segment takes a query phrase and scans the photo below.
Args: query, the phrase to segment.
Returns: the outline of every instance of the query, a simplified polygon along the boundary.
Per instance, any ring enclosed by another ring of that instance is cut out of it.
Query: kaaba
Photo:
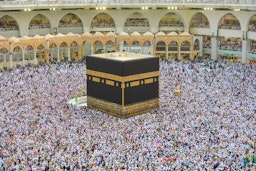
[[[87,92],[87,107],[98,110],[110,115],[121,118],[127,118],[144,113],[159,107],[159,60],[157,57],[153,56],[138,54],[116,52],[116,53],[97,54],[86,57]]]

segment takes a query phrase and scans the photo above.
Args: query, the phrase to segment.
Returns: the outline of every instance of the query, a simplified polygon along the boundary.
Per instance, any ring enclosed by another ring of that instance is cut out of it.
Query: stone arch
[[[191,43],[189,41],[185,40],[186,41],[182,41],[180,47],[180,51],[190,51],[190,49]]]
[[[106,32],[115,32],[115,29],[116,25],[114,20],[109,14],[105,13],[102,13],[104,12],[98,14],[92,19],[91,24],[91,32],[97,32],[95,31]]]
[[[24,56],[25,60],[33,60],[34,58],[34,47],[31,45],[27,45],[24,50]]]
[[[33,29],[34,27],[38,29],[39,28],[50,28],[50,21],[45,15],[41,14],[38,14],[34,16],[30,21],[29,25],[29,29]]]
[[[19,25],[16,19],[8,15],[4,15],[4,16],[0,18],[0,26],[1,30],[0,31],[2,35],[5,35],[5,37],[19,36]]]
[[[105,52],[109,53],[110,52],[115,52],[115,43],[112,41],[110,40],[106,42],[105,51]]]
[[[159,41],[157,42],[156,43],[156,51],[165,51],[166,49],[165,50],[166,46],[166,43],[163,41]]]
[[[184,22],[181,16],[174,12],[170,12],[168,13],[160,19],[158,26],[158,30],[166,33],[169,32],[176,31],[174,32],[180,33],[178,32],[183,32],[184,30]]]
[[[180,45],[180,50],[179,54],[180,53],[178,58],[181,60],[186,60],[190,59],[191,55],[191,42],[187,40],[183,40]]]
[[[142,48],[140,44],[139,40],[133,40],[131,44],[131,51],[132,53],[136,53],[140,54],[142,50]]]
[[[156,56],[157,56],[162,60],[166,59],[166,43],[164,41],[160,40],[161,41],[157,41],[156,44]]]
[[[150,46],[152,45],[152,44],[150,40],[147,40],[143,42],[143,46],[147,46],[145,47]]]
[[[78,57],[78,50],[79,52],[78,43],[76,41],[72,41],[74,42],[71,42],[70,47],[70,55],[71,59],[74,59]]]
[[[210,24],[208,19],[203,13],[199,12],[195,14],[194,14],[190,21],[190,25],[189,23],[190,28],[194,27],[205,28],[210,28]]]
[[[129,52],[130,51],[129,47],[130,48],[129,42],[125,41],[127,40],[123,40],[119,42],[119,51],[122,52]]]
[[[51,62],[57,62],[58,58],[58,47],[56,43],[51,43],[49,46],[49,57]]]
[[[7,48],[3,47],[0,49],[0,52],[5,54],[8,53],[9,50]]]
[[[225,14],[223,17],[222,16],[218,24],[218,28],[221,29],[228,29],[239,30],[241,29],[241,25],[240,22],[237,17],[230,13]]]
[[[13,48],[12,55],[12,59],[15,64],[16,62],[16,65],[22,65],[23,55],[23,51],[22,47],[18,46],[16,46]]]
[[[168,44],[168,51],[173,51],[177,52],[178,50],[178,42],[173,40]]]
[[[39,63],[41,62],[45,62],[45,46],[43,44],[39,44],[36,48],[36,58]]]
[[[153,53],[152,44],[150,40],[147,40],[143,42],[143,53],[142,51],[143,54],[152,55]]]
[[[94,52],[92,53],[99,54],[104,52],[104,47],[102,42],[98,40],[94,42],[93,45],[93,50]]]
[[[0,63],[4,63],[2,65],[3,67],[6,63],[7,62],[11,61],[9,60],[9,56],[8,49],[4,47],[3,46],[0,50]]]
[[[133,40],[131,46],[136,47],[140,47],[140,42],[138,40],[134,40],[134,42]]]
[[[82,42],[82,58],[84,59],[87,57],[85,56],[91,55],[91,43],[90,42],[85,40],[85,41]]]
[[[199,39],[195,39],[193,44],[194,48],[194,51],[199,51],[200,49],[200,43]]]
[[[62,60],[67,61],[68,59],[68,50],[69,46],[68,45],[65,41],[61,43],[59,49],[59,55],[60,61],[64,61]]]
[[[72,13],[68,13],[64,15],[60,20],[58,24],[58,32],[61,33],[66,33],[70,32],[70,29],[72,29],[72,33],[82,33],[83,31],[83,24],[81,18],[76,14]]]
[[[138,12],[135,12],[131,14],[126,20],[124,26],[124,31],[128,33],[131,33],[136,31],[142,33],[146,32],[150,30],[150,27],[148,19],[142,14]]]
[[[252,31],[256,32],[256,15],[255,13],[252,17],[251,15],[248,25],[248,31]]]

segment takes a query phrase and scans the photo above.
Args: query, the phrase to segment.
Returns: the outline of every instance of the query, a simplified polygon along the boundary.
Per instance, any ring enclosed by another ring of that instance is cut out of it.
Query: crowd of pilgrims
[[[0,71],[0,171],[15,171],[24,170],[41,171],[45,170],[54,171],[116,170],[133,171],[171,171],[175,170],[182,171],[192,170],[197,171],[214,170],[251,171],[256,170],[256,150],[255,146],[256,140],[256,65],[237,63],[228,63],[221,61],[204,60],[200,62],[188,61],[160,61],[160,82],[159,86],[160,108],[129,119],[119,119],[94,110],[76,107],[67,104],[68,101],[78,95],[81,88],[86,96],[86,63],[66,63],[18,68],[11,71]],[[182,93],[176,97],[174,91],[178,87]]]

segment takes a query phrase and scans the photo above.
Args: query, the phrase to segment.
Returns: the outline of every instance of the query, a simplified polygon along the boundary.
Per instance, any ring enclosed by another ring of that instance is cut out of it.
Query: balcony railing
[[[177,5],[191,5],[191,6],[204,4],[218,6],[234,6],[238,7],[240,6],[247,7],[251,7],[255,8],[256,0],[2,0],[4,1],[0,1],[0,7],[4,8],[5,7],[13,7],[13,5],[15,5],[14,7],[19,7],[40,6],[70,6],[68,5],[77,6],[92,6],[99,5],[112,6],[116,5],[125,6],[148,5],[150,6],[159,5],[164,5],[168,6]]]

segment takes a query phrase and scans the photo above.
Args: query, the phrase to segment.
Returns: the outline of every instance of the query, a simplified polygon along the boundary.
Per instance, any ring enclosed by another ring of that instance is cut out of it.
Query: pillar
[[[10,64],[10,68],[14,67],[13,66],[13,62],[12,60],[13,54],[13,50],[12,43],[10,43],[9,46],[10,54],[9,52]]]
[[[70,47],[68,47],[68,61],[70,61],[71,60],[70,55]]]
[[[46,40],[46,44],[45,55],[46,63],[49,64],[49,42],[50,41]]]
[[[178,58],[180,61],[180,50],[181,52],[180,48],[182,48],[180,46],[182,45],[178,46]]]
[[[168,46],[166,46],[165,49],[165,57],[168,61]]]
[[[247,61],[247,55],[248,45],[247,40],[243,40],[242,43],[242,63],[246,63]]]
[[[49,64],[49,49],[46,48],[45,51],[45,55],[46,63]]]
[[[34,50],[34,62],[35,66],[37,63],[36,54],[36,50]]]
[[[94,46],[91,46],[91,55],[94,54]]]
[[[158,32],[158,27],[152,26],[150,28],[150,32],[153,33]]]
[[[115,51],[118,52],[119,52],[119,45],[117,43],[115,46]]]
[[[78,45],[78,59],[81,59],[82,57],[82,45]]]
[[[4,65],[6,65],[6,53],[4,53]]]
[[[156,56],[156,46],[154,44],[152,47],[153,55]]]
[[[57,62],[60,62],[60,59],[59,48],[57,48]]]
[[[193,60],[194,58],[194,49],[192,44],[190,47],[190,60]]]
[[[217,60],[217,53],[218,49],[217,42],[217,37],[212,37],[211,40],[211,59],[216,60]]]
[[[25,54],[24,53],[26,52],[22,51],[22,66],[26,65],[25,64],[25,58],[24,60]]]
[[[118,33],[118,34],[124,31],[124,26],[120,25],[116,25],[116,33]]]

